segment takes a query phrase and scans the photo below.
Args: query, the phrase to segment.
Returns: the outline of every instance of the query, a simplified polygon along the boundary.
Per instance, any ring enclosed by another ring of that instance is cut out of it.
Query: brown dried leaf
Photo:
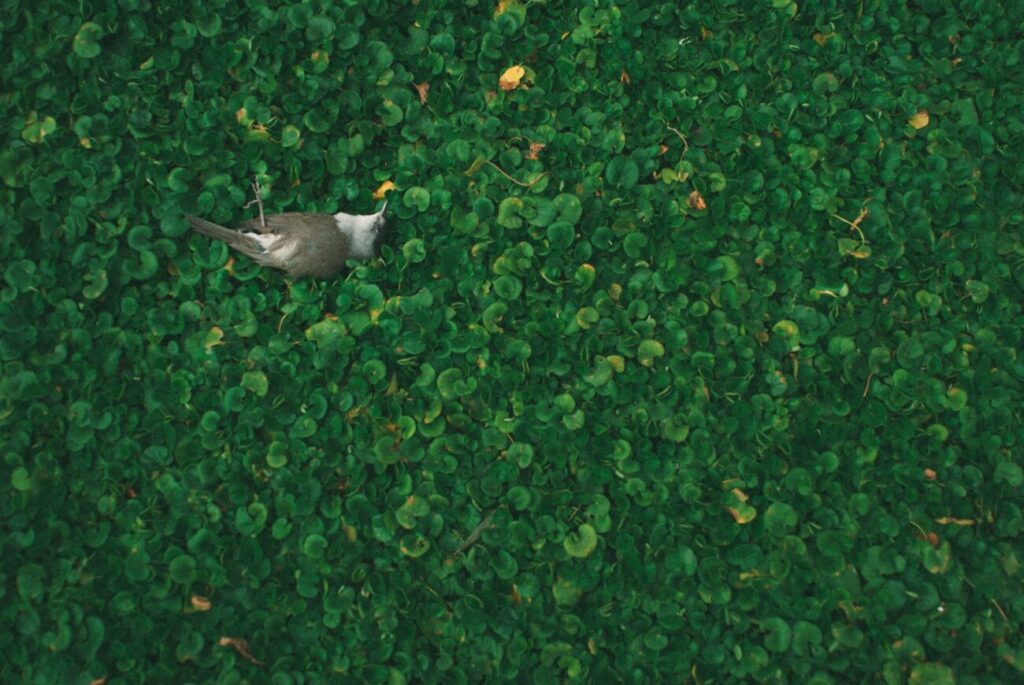
[[[526,159],[533,160],[538,160],[538,153],[546,147],[546,144],[541,143],[530,142],[529,150],[526,156]]]
[[[424,82],[419,84],[413,84],[413,86],[417,92],[421,104],[426,104],[427,100],[428,93],[430,88],[430,84],[428,82]]]
[[[254,658],[246,640],[240,638],[224,637],[219,638],[218,644],[221,646],[231,646],[245,659],[251,663],[262,666],[263,662]]]
[[[193,595],[190,599],[191,605],[194,609],[201,612],[205,612],[210,610],[212,605],[209,599],[203,596],[197,595]]]
[[[700,192],[698,190],[694,190],[689,194],[688,201],[689,207],[693,209],[700,210],[706,209],[706,203]]]
[[[626,85],[630,85],[630,78],[628,72],[623,68],[620,75],[620,83]]]
[[[836,35],[834,31],[827,34],[817,32],[812,35],[812,39],[820,46],[823,47],[830,39]]]

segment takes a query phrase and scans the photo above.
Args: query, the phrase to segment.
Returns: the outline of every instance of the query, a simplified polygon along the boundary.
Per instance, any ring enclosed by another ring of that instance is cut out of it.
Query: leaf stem
[[[488,159],[487,163],[493,167],[509,180],[522,187],[530,188],[542,178],[550,172],[545,171],[538,176],[532,181],[528,183],[521,182],[507,173],[494,163]]]

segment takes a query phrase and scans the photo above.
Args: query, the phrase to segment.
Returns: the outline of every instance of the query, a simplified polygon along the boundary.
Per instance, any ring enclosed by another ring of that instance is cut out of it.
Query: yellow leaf
[[[499,87],[506,92],[514,89],[519,86],[521,80],[525,74],[525,69],[519,65],[515,65],[505,70],[499,78]]]
[[[734,508],[730,507],[728,510],[738,524],[743,525],[748,524],[756,518],[757,514],[756,509],[747,505],[742,505],[744,506]]]
[[[494,19],[506,12],[509,7],[511,3],[510,0],[500,0],[498,3],[494,13]]]
[[[919,110],[916,114],[909,118],[908,123],[915,129],[919,129],[923,128],[929,124],[929,113],[925,110]]]
[[[209,350],[214,347],[223,344],[222,338],[223,340],[224,332],[219,326],[213,326],[208,332],[204,344],[205,349]]]
[[[388,191],[394,190],[396,186],[390,179],[382,183],[372,194],[372,198],[375,200],[379,200],[383,199]]]
[[[818,45],[823,47],[830,39],[836,35],[834,31],[827,34],[817,32],[812,35],[812,38]]]
[[[211,608],[211,603],[209,599],[203,596],[197,595],[193,595],[190,600],[192,607],[198,611],[203,612],[209,611]]]
[[[954,524],[960,526],[970,526],[975,525],[976,521],[974,519],[958,518],[945,516],[935,519],[938,524],[945,525]]]
[[[741,525],[747,524],[754,520],[757,516],[757,510],[752,506],[748,502],[750,498],[746,493],[739,488],[732,488],[726,496],[725,508],[733,517],[736,522]],[[736,479],[730,479],[722,483],[724,485]]]

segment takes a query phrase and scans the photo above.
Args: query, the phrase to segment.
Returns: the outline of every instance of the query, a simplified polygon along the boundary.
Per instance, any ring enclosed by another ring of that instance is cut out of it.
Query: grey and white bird
[[[380,246],[387,232],[385,213],[387,200],[376,214],[364,215],[294,212],[263,215],[260,200],[260,218],[245,222],[236,231],[192,215],[187,217],[195,231],[222,241],[262,265],[286,271],[293,278],[307,276],[328,277],[343,269],[347,259],[371,259],[379,253]]]

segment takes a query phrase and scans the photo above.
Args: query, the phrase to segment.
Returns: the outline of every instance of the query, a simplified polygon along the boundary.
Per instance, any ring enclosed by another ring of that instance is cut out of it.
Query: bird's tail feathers
[[[187,217],[193,229],[200,233],[222,241],[250,257],[256,258],[264,254],[264,248],[259,242],[249,235],[222,226],[201,218],[189,215]]]

